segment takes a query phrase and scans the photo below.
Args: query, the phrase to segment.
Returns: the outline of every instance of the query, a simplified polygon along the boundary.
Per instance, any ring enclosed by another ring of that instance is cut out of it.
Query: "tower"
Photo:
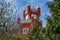
[[[20,26],[20,32],[21,36],[25,38],[28,37],[28,33],[32,30],[32,26],[33,26],[32,22],[37,22],[39,20],[40,12],[40,7],[39,7],[36,9],[30,7],[30,5],[28,5],[26,10],[23,11],[23,16],[24,20],[20,21],[20,18],[18,18],[18,22]]]

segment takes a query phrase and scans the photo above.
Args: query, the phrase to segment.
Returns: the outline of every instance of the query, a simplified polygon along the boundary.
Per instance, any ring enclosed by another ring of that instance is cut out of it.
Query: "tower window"
[[[23,34],[27,34],[28,32],[28,28],[23,28]]]
[[[32,13],[32,16],[35,20],[37,16],[33,14]]]

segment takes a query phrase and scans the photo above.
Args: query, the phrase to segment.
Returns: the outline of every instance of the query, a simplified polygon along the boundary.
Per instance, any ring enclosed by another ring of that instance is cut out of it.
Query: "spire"
[[[37,13],[39,17],[40,15],[40,8],[41,7],[37,6]]]

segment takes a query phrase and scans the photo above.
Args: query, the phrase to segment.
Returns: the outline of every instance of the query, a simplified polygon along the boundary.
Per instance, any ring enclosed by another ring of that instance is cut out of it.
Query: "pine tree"
[[[59,36],[60,38],[60,0],[53,0],[53,2],[48,2],[48,6],[50,9],[51,17],[48,17],[47,20],[46,33],[46,37],[49,37],[49,40],[60,40]]]

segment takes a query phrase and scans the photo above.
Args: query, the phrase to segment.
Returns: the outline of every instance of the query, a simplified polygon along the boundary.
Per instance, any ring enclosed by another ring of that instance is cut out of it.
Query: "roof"
[[[32,23],[32,21],[30,20],[24,20],[26,19],[22,20],[21,19],[20,23]]]

